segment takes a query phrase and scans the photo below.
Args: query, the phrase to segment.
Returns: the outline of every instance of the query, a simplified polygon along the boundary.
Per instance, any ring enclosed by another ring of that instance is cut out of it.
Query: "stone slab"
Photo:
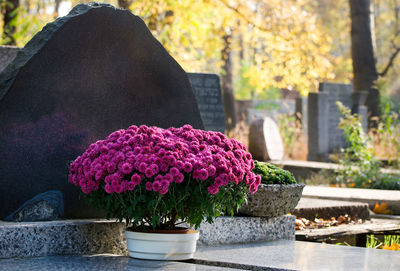
[[[200,238],[198,242],[198,246],[211,245],[231,244],[240,243],[247,243],[271,241],[275,240],[284,239],[294,240],[295,236],[295,217],[291,215],[286,215],[274,218],[250,217],[218,217],[213,224],[206,223],[202,223],[200,229]]]
[[[302,197],[324,199],[346,201],[359,202],[368,203],[370,209],[372,210],[377,202],[378,204],[387,203],[389,207],[388,208],[395,214],[400,214],[400,191],[392,190],[365,189],[355,188],[338,188],[334,187],[314,186],[308,186],[308,185],[304,188]]]
[[[296,216],[312,220],[316,218],[320,218],[329,219],[332,217],[337,217],[346,215],[353,216],[365,220],[370,218],[370,213],[368,203],[340,201],[310,198],[302,197],[299,202],[292,214]]]
[[[39,222],[0,222],[0,258],[25,257],[36,257],[52,255],[77,255],[107,253],[126,255],[126,242],[124,234],[125,224],[104,220],[63,220],[61,221]]]
[[[195,128],[204,128],[196,100],[186,73],[165,49],[153,36],[143,20],[126,10],[119,9],[107,4],[90,3],[78,5],[66,16],[46,25],[41,31],[32,38],[0,75],[0,177],[0,219],[9,215],[24,202],[38,194],[50,190],[59,190],[63,192],[66,218],[105,217],[87,206],[79,196],[79,189],[68,183],[68,170],[70,162],[83,153],[92,142],[103,139],[115,130],[125,129],[132,125],[154,125],[164,128],[179,127],[189,123]]]
[[[380,250],[369,248],[352,247],[317,243],[284,240],[263,243],[242,245],[233,245],[213,247],[199,247],[195,255],[194,263],[209,264],[226,267],[239,268],[247,270],[319,270],[383,270],[387,271],[392,270],[397,270],[400,265],[400,253],[396,251]]]
[[[213,271],[226,270],[225,268],[180,262],[151,261],[134,259],[122,256],[107,254],[102,255],[82,256],[52,256],[39,258],[21,259],[9,259],[0,261],[0,271],[52,271],[56,270],[71,271],[90,271],[94,270],[101,271],[110,271],[108,270],[122,271],[158,270],[179,271],[183,270],[192,271]],[[228,269],[233,271],[240,270],[238,269]]]
[[[327,228],[314,229],[296,230],[296,239],[299,240],[319,241],[331,238],[336,238],[342,236],[347,236],[369,234],[398,234],[400,230],[400,221],[386,221],[378,219],[372,219],[369,221],[367,221],[361,224],[344,224]]]
[[[25,257],[36,257],[54,255],[82,255],[108,253],[122,255],[127,255],[125,235],[125,224],[108,220],[98,220],[88,219],[86,220],[66,220],[43,222],[6,222],[0,221],[0,258]],[[216,245],[238,243],[247,243],[268,241],[280,239],[295,239],[295,229],[294,216],[282,216],[277,218],[235,217],[218,217],[213,224],[203,223],[200,228],[200,238],[197,245]]]

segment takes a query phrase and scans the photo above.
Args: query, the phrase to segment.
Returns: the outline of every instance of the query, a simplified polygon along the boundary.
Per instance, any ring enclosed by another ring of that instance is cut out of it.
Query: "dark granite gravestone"
[[[220,85],[219,78],[216,74],[192,73],[188,73],[188,77],[190,82],[197,101],[201,116],[206,130],[218,131],[224,133],[225,131],[225,119],[224,110],[222,102],[221,91]]]
[[[64,196],[66,217],[92,217],[97,214],[78,199],[78,189],[67,182],[69,163],[82,153],[92,142],[104,138],[113,131],[133,125],[156,125],[164,128],[189,124],[196,128],[204,128],[194,95],[186,73],[153,36],[141,19],[124,10],[118,9],[106,4],[81,5],[75,7],[68,16],[60,18],[49,24],[30,41],[0,76],[0,219],[12,213],[24,202],[38,194],[50,190],[61,190]]]

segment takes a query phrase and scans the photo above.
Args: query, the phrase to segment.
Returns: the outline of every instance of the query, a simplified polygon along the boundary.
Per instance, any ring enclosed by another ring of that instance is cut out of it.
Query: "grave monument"
[[[308,160],[315,161],[321,161],[325,162],[330,161],[329,155],[342,148],[346,147],[346,142],[342,131],[338,127],[340,121],[341,115],[335,102],[339,101],[344,105],[352,110],[353,113],[357,113],[362,116],[363,126],[366,130],[366,124],[367,114],[366,108],[363,104],[363,92],[353,93],[353,86],[349,84],[327,83],[320,83],[319,88],[319,92],[315,93],[309,93],[308,100],[308,152]]]
[[[40,193],[52,190],[59,190],[63,193],[66,217],[92,217],[98,215],[78,198],[78,189],[67,182],[69,163],[84,151],[93,142],[104,138],[113,131],[135,125],[156,125],[164,128],[189,124],[196,128],[204,128],[196,100],[185,72],[154,37],[140,18],[125,10],[117,9],[110,5],[93,3],[86,5],[82,4],[77,6],[67,15],[47,25],[21,50],[13,61],[0,76],[0,220],[10,214],[26,201]]]

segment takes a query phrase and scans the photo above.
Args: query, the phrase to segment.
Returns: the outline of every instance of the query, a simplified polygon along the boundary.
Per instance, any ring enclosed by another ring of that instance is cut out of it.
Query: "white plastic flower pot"
[[[160,260],[185,260],[193,258],[193,255],[196,249],[197,240],[199,239],[199,232],[194,230],[188,230],[177,233],[157,233],[126,231],[127,246],[130,257],[141,259]]]

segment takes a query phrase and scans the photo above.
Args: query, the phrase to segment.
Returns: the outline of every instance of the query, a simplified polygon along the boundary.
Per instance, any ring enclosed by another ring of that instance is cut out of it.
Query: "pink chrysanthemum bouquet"
[[[244,145],[233,139],[228,139],[222,133],[193,129],[189,124],[179,128],[163,128],[142,126],[132,126],[127,129],[114,132],[105,139],[92,144],[88,149],[71,164],[70,169],[69,181],[80,188],[91,203],[106,210],[108,217],[115,217],[121,220],[126,219],[128,226],[138,227],[143,226],[151,226],[155,228],[174,228],[177,222],[187,222],[198,227],[204,219],[210,222],[222,213],[231,213],[243,203],[248,192],[255,193],[260,183],[260,177],[251,172],[254,167],[254,161]]]

